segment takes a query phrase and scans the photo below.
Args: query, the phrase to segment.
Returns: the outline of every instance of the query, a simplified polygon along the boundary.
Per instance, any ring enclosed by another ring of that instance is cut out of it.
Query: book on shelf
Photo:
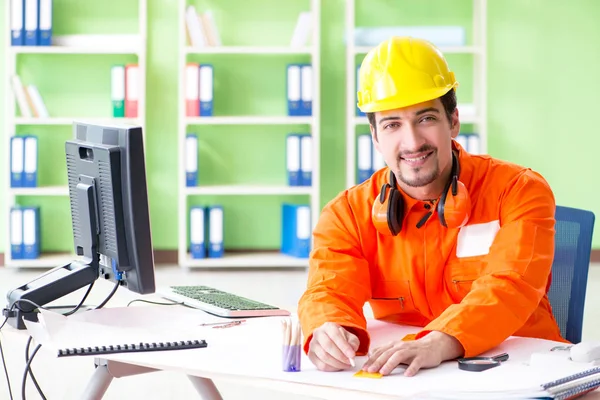
[[[19,75],[12,75],[11,82],[13,91],[21,116],[27,118],[48,118],[49,114],[41,95],[35,84],[24,85]]]
[[[209,10],[199,13],[193,5],[189,5],[186,9],[185,18],[185,23],[187,44],[194,48],[213,47],[220,46],[222,45],[221,40],[215,21],[213,12]]]

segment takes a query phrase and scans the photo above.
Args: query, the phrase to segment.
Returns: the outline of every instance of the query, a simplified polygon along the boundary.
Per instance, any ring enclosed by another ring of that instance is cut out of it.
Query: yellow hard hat
[[[447,63],[441,51],[431,43],[425,40],[411,37],[392,37],[368,52],[361,65],[359,75],[358,106],[362,112],[374,112],[405,107],[441,97],[453,88],[458,86],[454,73],[450,71]]]

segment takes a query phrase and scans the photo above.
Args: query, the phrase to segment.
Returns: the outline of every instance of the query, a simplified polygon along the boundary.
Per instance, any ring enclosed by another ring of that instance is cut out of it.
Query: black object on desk
[[[207,342],[204,340],[188,340],[190,341],[169,342],[147,343],[127,344],[104,346],[99,346],[62,349],[58,350],[58,357],[86,355],[97,355],[115,353],[140,352],[156,351],[179,350],[199,348],[207,347]]]
[[[502,361],[506,361],[509,357],[508,353],[504,353],[491,357],[477,357],[461,358],[457,360],[458,362],[459,369],[467,371],[478,372],[486,370],[500,365]]]

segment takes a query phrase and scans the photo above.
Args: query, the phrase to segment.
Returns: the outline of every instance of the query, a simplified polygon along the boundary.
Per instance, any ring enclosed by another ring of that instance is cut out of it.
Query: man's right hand
[[[309,346],[308,356],[311,361],[319,370],[326,371],[337,371],[349,368],[359,346],[359,340],[357,336],[351,333],[339,325],[331,322],[327,322],[315,330]]]

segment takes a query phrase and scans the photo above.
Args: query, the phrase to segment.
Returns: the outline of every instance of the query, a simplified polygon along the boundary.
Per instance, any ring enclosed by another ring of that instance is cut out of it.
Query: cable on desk
[[[7,382],[9,392],[10,400],[13,400],[13,397],[10,382],[7,368],[6,364],[3,350],[1,340],[0,338],[0,355],[2,359],[2,362]],[[5,324],[8,319],[8,317],[7,317],[0,327],[0,329]]]
[[[31,357],[26,364],[25,369],[23,374],[21,390],[23,400],[26,400],[26,383],[28,371],[30,370],[31,364],[35,356],[41,347],[39,343],[35,348],[31,356]],[[40,393],[42,395],[43,399],[46,399],[41,390]]]
[[[159,302],[141,299],[134,299],[127,304],[127,307],[136,302],[141,302],[158,305],[167,305],[165,306],[172,305],[184,305],[184,303],[182,302],[173,302],[169,303],[165,302]]]

